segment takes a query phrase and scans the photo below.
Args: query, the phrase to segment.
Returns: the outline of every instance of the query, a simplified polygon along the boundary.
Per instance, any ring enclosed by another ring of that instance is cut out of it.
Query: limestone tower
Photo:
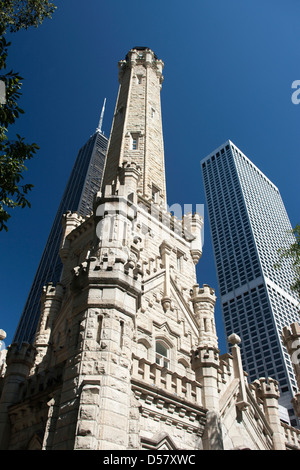
[[[160,98],[163,64],[149,48],[137,47],[129,51],[125,59],[119,62],[119,90],[108,148],[101,191],[95,195],[93,214],[87,217],[68,212],[63,218],[63,235],[60,250],[63,267],[61,281],[57,285],[49,284],[43,288],[40,320],[33,345],[23,344],[20,350],[13,345],[7,353],[7,367],[0,404],[0,448],[61,450],[82,449],[103,450],[180,449],[191,450],[246,447],[272,449],[272,428],[261,410],[263,400],[269,403],[260,388],[260,405],[256,403],[255,389],[248,388],[241,368],[238,345],[234,344],[233,354],[220,358],[214,319],[215,292],[208,286],[198,287],[195,268],[202,254],[201,232],[203,221],[198,214],[189,213],[179,217],[168,211],[166,191]],[[279,420],[275,421],[278,445],[282,445]],[[276,389],[274,385],[272,408],[276,411]]]
[[[116,184],[119,169],[125,163],[134,163],[140,167],[140,178],[137,186],[138,190],[143,196],[152,198],[159,203],[166,203],[166,191],[161,109],[160,93],[163,80],[162,71],[164,65],[162,61],[157,59],[156,55],[149,48],[136,48],[128,52],[126,59],[119,62],[119,91],[115,111],[111,136],[109,146],[109,160],[105,168],[103,180],[103,186]]]

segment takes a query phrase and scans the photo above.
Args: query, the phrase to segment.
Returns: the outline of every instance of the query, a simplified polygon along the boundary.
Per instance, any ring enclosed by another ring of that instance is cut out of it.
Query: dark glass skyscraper
[[[40,314],[40,300],[43,286],[50,282],[57,283],[60,279],[62,268],[62,263],[59,254],[62,232],[62,215],[68,211],[77,212],[82,216],[86,216],[92,211],[94,194],[100,189],[104,165],[108,142],[108,139],[101,130],[105,105],[105,101],[104,103],[98,127],[95,132],[88,140],[84,146],[80,149],[66,187],[49,235],[23,311],[14,337],[14,342],[21,343],[24,341],[29,342],[33,341]]]
[[[289,260],[284,261],[280,269],[274,268],[279,259],[278,249],[289,246],[295,240],[290,232],[292,228],[278,188],[229,140],[201,161],[201,164],[217,274],[225,329],[227,337],[234,332],[242,338],[241,348],[244,367],[252,381],[259,377],[272,377],[279,382],[281,396],[279,402],[289,413],[292,426],[297,425],[291,400],[297,389],[297,386],[290,357],[282,342],[281,336],[283,327],[299,320],[299,300],[290,288],[293,281],[293,271]]]

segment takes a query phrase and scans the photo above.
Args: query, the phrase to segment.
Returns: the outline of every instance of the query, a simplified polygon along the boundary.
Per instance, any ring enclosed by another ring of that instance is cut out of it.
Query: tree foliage
[[[12,126],[19,117],[24,112],[17,103],[21,96],[22,77],[11,70],[4,74],[0,75],[0,79],[5,85],[5,98],[0,105],[0,231],[4,229],[8,231],[7,222],[11,216],[8,211],[17,207],[23,208],[30,207],[30,203],[27,198],[27,194],[33,188],[32,184],[22,184],[23,174],[26,169],[25,162],[33,157],[39,147],[35,143],[29,144],[25,142],[25,138],[17,134],[15,139],[9,141],[8,134],[9,126]],[[0,64],[1,70],[6,69],[7,64],[8,50],[11,43],[6,40],[6,32],[14,33],[22,29],[27,29],[31,26],[37,27],[46,18],[50,18],[56,7],[53,3],[46,0],[0,0]]]
[[[15,32],[21,29],[27,29],[32,26],[37,27],[47,18],[51,18],[53,12],[55,11],[56,7],[53,3],[47,0],[0,0],[1,23],[5,28],[11,32]]]
[[[290,244],[289,248],[283,248],[279,249],[280,260],[287,259],[291,261],[294,274],[294,281],[291,286],[291,290],[295,292],[300,298],[300,226],[298,223],[292,231],[294,238],[294,242]],[[280,269],[280,261],[276,267]]]

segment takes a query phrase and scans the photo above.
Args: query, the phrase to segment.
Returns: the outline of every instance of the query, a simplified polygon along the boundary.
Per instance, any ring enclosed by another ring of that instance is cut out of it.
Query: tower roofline
[[[147,50],[148,51],[152,51],[154,55],[154,57],[157,61],[158,59],[157,55],[153,52],[151,48],[144,46],[135,46],[129,50],[131,50],[131,51],[135,50],[139,51],[143,51]],[[125,59],[127,61],[129,57],[127,52]]]
[[[211,157],[212,156],[226,145],[230,145],[231,144],[236,145],[229,139],[226,141],[218,147],[211,152],[205,157],[200,161],[201,164]]]
[[[240,148],[229,139],[201,160],[200,161],[201,165],[208,160],[227,145],[229,145],[237,150],[242,155],[244,159],[248,161],[249,163],[257,172],[259,174],[279,193],[279,189],[253,162],[240,150]]]

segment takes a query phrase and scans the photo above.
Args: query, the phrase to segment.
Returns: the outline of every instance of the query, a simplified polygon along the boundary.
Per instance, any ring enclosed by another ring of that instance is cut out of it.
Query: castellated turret
[[[283,342],[291,358],[291,361],[294,369],[296,380],[297,380],[298,390],[295,394],[292,401],[296,416],[300,417],[300,323],[294,323],[289,326],[283,328],[282,335]]]
[[[24,342],[20,346],[14,342],[8,349],[6,359],[6,365],[7,363],[5,379],[2,388],[0,407],[0,437],[1,449],[9,448],[11,421],[8,411],[10,407],[19,402],[20,398],[20,387],[28,377],[34,362],[36,352],[34,347],[30,344]]]
[[[162,127],[161,104],[160,96],[163,79],[162,73],[164,64],[149,48],[137,48],[129,51],[125,59],[119,62],[119,91],[115,111],[103,179],[103,186],[117,184],[117,174],[124,162],[133,162],[141,168],[141,175],[138,185],[138,189],[141,195],[147,198],[154,198],[160,204],[166,205],[166,194],[164,150]]]
[[[213,347],[218,348],[218,341],[215,324],[215,319],[214,312],[216,300],[215,290],[204,284],[202,289],[196,284],[193,288],[191,295],[191,300],[193,307],[196,320],[199,326],[199,346],[209,346]]]

